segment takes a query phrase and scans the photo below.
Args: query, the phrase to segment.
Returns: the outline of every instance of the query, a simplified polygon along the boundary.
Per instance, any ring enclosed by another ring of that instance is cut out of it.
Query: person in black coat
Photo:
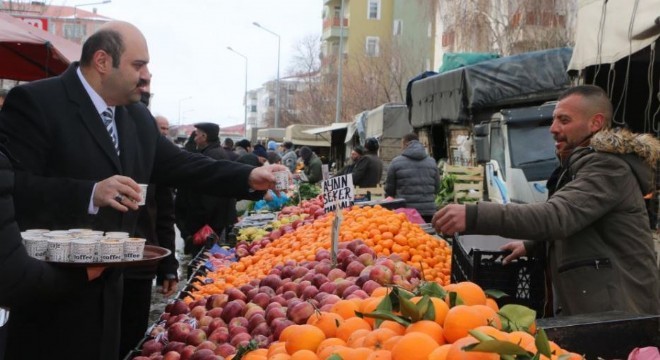
[[[0,292],[0,307],[0,311],[5,311],[18,306],[28,299],[40,299],[47,298],[53,301],[58,301],[83,288],[91,281],[95,281],[101,274],[104,268],[67,268],[57,267],[29,256],[22,242],[20,230],[14,218],[14,203],[12,192],[14,185],[14,174],[4,146],[0,143]],[[0,324],[0,359],[4,358],[8,325]],[[52,341],[48,338],[39,340],[39,346],[46,346]],[[30,348],[24,349],[24,358],[30,358]],[[9,317],[11,322],[14,314],[10,313]]]
[[[218,236],[222,236],[226,229],[234,224],[237,218],[235,206],[236,200],[232,198],[208,195],[193,188],[180,188],[176,199],[177,205],[180,209],[181,223],[182,227],[180,229],[185,244],[184,253],[196,255],[204,246],[204,244],[192,244],[192,236],[206,225],[210,226]],[[219,132],[219,125],[212,123],[195,123],[196,133],[195,140],[197,152],[216,160],[229,159],[225,151],[220,145],[218,136]]]
[[[0,115],[0,133],[8,137],[7,148],[16,159],[14,196],[16,201],[16,219],[21,229],[36,228],[64,229],[75,228],[89,228],[105,231],[125,231],[135,236],[138,216],[139,183],[195,187],[216,195],[243,198],[256,198],[262,196],[264,190],[276,186],[273,172],[285,169],[277,165],[255,168],[234,162],[214,160],[202,155],[182,151],[159,133],[154,120],[148,109],[138,102],[150,76],[148,67],[149,55],[145,38],[135,26],[124,22],[113,21],[105,24],[84,42],[80,63],[73,63],[62,75],[13,87],[8,95]],[[108,267],[98,281],[89,282],[62,298],[45,296],[23,297],[12,309],[8,327],[9,335],[5,360],[26,358],[25,350],[29,349],[29,359],[118,359],[121,300],[122,296],[122,270],[116,267]],[[39,346],[34,346],[35,339],[39,339]]]
[[[382,177],[383,169],[383,163],[377,154],[379,147],[378,140],[372,137],[367,139],[364,146],[366,153],[357,160],[352,171],[354,185],[361,187],[374,187],[379,184]]]

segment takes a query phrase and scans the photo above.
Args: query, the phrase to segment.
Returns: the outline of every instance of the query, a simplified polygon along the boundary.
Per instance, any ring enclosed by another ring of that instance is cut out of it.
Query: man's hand
[[[160,290],[161,293],[165,296],[171,296],[177,289],[178,284],[178,280],[174,279],[169,280],[165,279]]]
[[[139,209],[138,202],[142,200],[140,194],[140,187],[134,180],[128,177],[115,175],[97,183],[93,196],[93,202],[94,206],[99,207],[109,206],[124,213],[130,209],[135,210]]]
[[[271,189],[275,190],[276,181],[275,177],[273,173],[280,171],[288,171],[287,167],[283,165],[273,164],[275,165],[269,165],[258,167],[252,170],[249,176],[248,183],[251,189],[256,190],[266,190]]]
[[[102,274],[106,267],[98,266],[96,267],[88,267],[86,268],[89,282],[90,281],[92,281],[98,278]]]
[[[432,219],[432,224],[434,228],[438,233],[447,234],[451,234],[464,232],[466,229],[466,205],[451,204],[444,207],[435,213]]]
[[[502,250],[508,250],[513,251],[503,259],[503,264],[505,265],[518,258],[526,255],[526,250],[524,246],[524,241],[512,241],[499,248]]]

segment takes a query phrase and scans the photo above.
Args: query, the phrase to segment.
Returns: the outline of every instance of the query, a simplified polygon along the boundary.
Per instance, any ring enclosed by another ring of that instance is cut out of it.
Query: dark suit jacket
[[[160,134],[149,111],[141,103],[116,107],[115,116],[121,155],[117,156],[110,137],[99,115],[77,76],[75,63],[60,76],[15,87],[9,93],[0,114],[0,133],[8,137],[7,148],[17,160],[15,194],[18,225],[23,229],[34,227],[57,229],[87,227],[107,231],[127,231],[134,235],[138,212],[121,213],[111,208],[102,208],[97,215],[88,215],[88,207],[93,187],[96,182],[118,174],[130,177],[138,183],[154,183],[169,186],[193,186],[217,195],[242,198],[251,197],[247,180],[252,167],[228,161],[215,161],[202,155],[183,152]],[[104,273],[103,280],[89,283],[83,290],[72,292],[68,299],[32,298],[13,308],[6,359],[22,358],[24,349],[30,349],[30,359],[57,358],[57,354],[66,354],[67,359],[117,359],[121,291],[121,272],[115,268]],[[34,346],[34,339],[39,339],[40,345]]]

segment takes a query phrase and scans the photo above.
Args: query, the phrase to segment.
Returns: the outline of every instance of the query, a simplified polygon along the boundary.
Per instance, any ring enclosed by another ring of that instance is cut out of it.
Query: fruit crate
[[[508,252],[498,250],[500,246],[512,240],[494,236],[469,235],[456,237],[453,241],[452,248],[451,282],[471,281],[479,285],[485,290],[499,290],[509,295],[496,300],[500,306],[513,303],[526,306],[536,311],[539,318],[543,315],[545,294],[544,271],[542,262],[534,258],[520,258],[504,266],[502,261]]]

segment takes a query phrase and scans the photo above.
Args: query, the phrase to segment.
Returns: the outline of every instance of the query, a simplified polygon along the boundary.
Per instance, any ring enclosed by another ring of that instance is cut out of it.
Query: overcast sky
[[[153,76],[151,88],[153,95],[151,108],[154,115],[165,115],[173,125],[178,124],[180,112],[182,125],[208,120],[224,126],[243,124],[244,117],[243,98],[245,87],[245,59],[226,49],[230,46],[248,58],[248,89],[260,88],[264,82],[276,79],[277,69],[277,37],[253,25],[255,21],[281,36],[280,78],[284,76],[293,56],[295,45],[305,37],[312,35],[321,36],[323,0],[116,0],[108,4],[84,5],[79,8],[90,11],[96,7],[99,14],[133,23],[143,32],[147,40],[151,58],[149,66]],[[98,2],[102,0],[52,0],[50,4],[71,6]]]

